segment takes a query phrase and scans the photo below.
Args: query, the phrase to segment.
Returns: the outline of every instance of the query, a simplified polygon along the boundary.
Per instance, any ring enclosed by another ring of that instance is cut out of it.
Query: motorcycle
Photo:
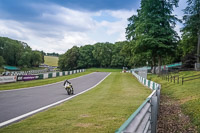
[[[64,87],[68,94],[69,95],[74,94],[72,84],[66,83]]]

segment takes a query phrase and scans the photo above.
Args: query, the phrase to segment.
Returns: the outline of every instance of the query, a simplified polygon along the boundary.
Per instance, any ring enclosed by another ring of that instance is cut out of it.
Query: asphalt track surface
[[[7,125],[13,122],[18,121],[25,118],[24,114],[29,114],[29,115],[25,116],[27,117],[38,112],[39,112],[39,111],[34,112],[34,111],[40,109],[41,109],[40,111],[41,111],[47,108],[42,109],[42,108],[46,106],[48,108],[52,106],[48,106],[49,105],[56,104],[54,106],[70,99],[90,89],[99,83],[109,75],[109,73],[103,72],[97,72],[93,73],[76,78],[69,80],[73,85],[75,95],[67,95],[67,93],[63,86],[64,81],[52,84],[42,86],[26,88],[24,89],[20,89],[8,91],[0,91],[0,127]],[[29,112],[33,112],[35,113],[30,114],[29,113]],[[19,117],[22,116],[24,117]],[[14,119],[17,118],[19,119]]]

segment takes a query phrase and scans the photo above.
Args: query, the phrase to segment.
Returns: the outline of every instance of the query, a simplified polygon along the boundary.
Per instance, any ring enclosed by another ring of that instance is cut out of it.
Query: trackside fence
[[[147,86],[153,91],[142,104],[124,123],[117,131],[116,129],[116,133],[156,133],[157,125],[157,119],[159,107],[160,96],[160,92],[161,86],[158,84],[152,81],[146,79],[140,76],[133,71],[132,72],[132,73],[138,80],[140,82],[144,85]]]
[[[49,73],[39,74],[39,79],[43,79],[56,77],[68,75],[74,74],[82,72],[85,72],[85,69],[80,69],[76,70],[67,71],[57,72],[53,72]]]
[[[2,83],[6,83],[20,81],[27,81],[31,80],[44,79],[57,77],[62,76],[74,74],[82,72],[85,72],[85,69],[79,69],[77,70],[66,71],[58,72],[45,73],[41,74],[27,75],[10,76],[0,76],[0,84]]]

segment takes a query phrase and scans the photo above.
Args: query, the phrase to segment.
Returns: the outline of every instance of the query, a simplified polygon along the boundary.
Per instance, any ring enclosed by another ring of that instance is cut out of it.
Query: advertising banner
[[[17,81],[26,81],[39,79],[39,75],[21,75],[17,77]]]
[[[0,79],[0,83],[5,83],[12,82],[16,82],[16,76],[1,76]]]

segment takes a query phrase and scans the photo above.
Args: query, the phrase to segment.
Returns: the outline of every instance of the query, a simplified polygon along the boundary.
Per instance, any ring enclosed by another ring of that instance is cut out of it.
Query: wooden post
[[[178,75],[177,83],[179,84],[179,77]]]
[[[175,75],[174,77],[174,84],[175,82]]]
[[[184,77],[182,77],[182,84],[183,86],[184,78]]]

